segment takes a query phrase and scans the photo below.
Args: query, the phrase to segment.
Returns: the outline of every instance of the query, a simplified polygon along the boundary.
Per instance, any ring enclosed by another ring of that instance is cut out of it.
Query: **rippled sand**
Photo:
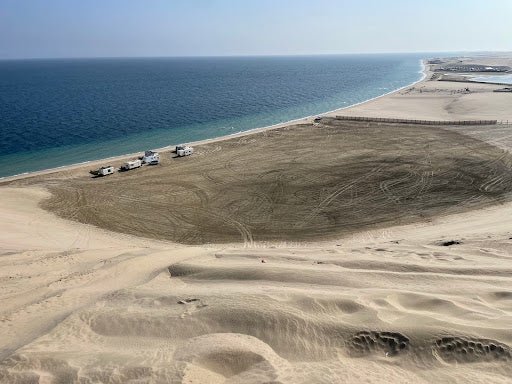
[[[1,344],[0,383],[61,382],[99,382],[140,383],[151,382],[222,383],[405,382],[507,382],[512,374],[510,366],[512,340],[509,327],[512,311],[511,229],[511,204],[437,219],[429,223],[360,233],[339,241],[299,246],[285,243],[245,248],[238,246],[189,247],[120,235],[59,219],[37,207],[38,201],[48,195],[44,191],[28,188],[1,188],[0,195],[2,257],[0,262],[2,306],[0,318]],[[442,245],[456,239],[460,244]]]

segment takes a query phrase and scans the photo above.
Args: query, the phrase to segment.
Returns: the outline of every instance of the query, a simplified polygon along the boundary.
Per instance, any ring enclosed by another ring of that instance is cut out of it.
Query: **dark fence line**
[[[447,121],[421,120],[407,119],[385,118],[364,117],[350,116],[336,116],[335,118],[338,120],[356,121],[371,122],[398,123],[403,124],[435,125],[496,125],[498,120],[469,120]]]

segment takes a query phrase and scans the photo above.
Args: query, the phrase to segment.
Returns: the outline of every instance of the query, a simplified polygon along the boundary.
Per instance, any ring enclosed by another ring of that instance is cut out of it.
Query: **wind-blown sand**
[[[474,127],[346,126],[329,127],[328,120],[314,132],[329,151],[317,158],[298,144],[310,138],[307,126],[267,132],[197,148],[197,157],[166,161],[163,166],[91,181],[85,167],[4,184],[0,189],[0,297],[0,383],[283,383],[384,382],[509,383],[512,376],[512,263],[512,204],[510,200],[510,126]],[[266,228],[249,223],[251,242],[240,233],[207,222],[208,214],[188,223],[191,236],[165,236],[164,225],[155,227],[159,237],[174,240],[195,239],[208,228],[209,237],[200,241],[231,242],[227,244],[186,246],[169,241],[134,237],[134,233],[150,236],[153,217],[166,217],[168,229],[184,221],[196,203],[246,225],[247,213],[259,207],[262,212],[270,208],[278,210]],[[121,216],[101,216],[101,210],[124,211],[116,198],[106,199],[110,187],[118,186],[118,194],[132,197],[130,215],[143,212],[151,191],[135,195],[136,184],[173,190],[172,177],[181,181],[174,197],[154,202],[156,209],[129,222],[137,231],[111,225]],[[318,231],[310,237],[290,226],[286,219],[302,216],[289,213],[302,204],[310,208],[324,197],[332,197],[317,215],[333,220],[314,222],[306,231]],[[275,151],[274,144],[283,150],[283,155],[238,163],[226,161],[222,156],[242,156],[248,146],[261,155]],[[250,185],[246,195],[237,196],[213,183],[235,175]],[[360,182],[362,160],[379,162],[385,171]],[[187,198],[184,175],[196,166],[205,170],[199,179],[189,179],[195,193]],[[262,194],[273,183],[289,192],[268,194],[271,200],[246,198],[252,190]],[[354,150],[364,154],[363,159],[343,146],[356,144],[354,131],[366,133]],[[369,226],[356,224],[374,213],[384,216]],[[339,192],[343,179],[356,180],[352,187]],[[402,130],[403,141],[391,145],[397,130]],[[318,176],[316,184],[303,179],[307,173]],[[432,106],[430,118],[445,119]],[[69,221],[41,208],[41,204],[54,210]],[[350,191],[353,204],[342,206]],[[297,175],[300,164],[310,170]],[[427,138],[435,147],[420,146]],[[208,168],[207,156],[218,161]],[[478,118],[492,115],[484,108]],[[133,233],[129,235],[112,232],[104,228]],[[172,221],[166,212],[179,212]],[[325,231],[329,240],[317,240]],[[340,211],[352,212],[346,220]],[[101,228],[75,221],[93,222]],[[398,147],[401,156],[391,156]],[[266,141],[257,135],[270,135]]]
[[[512,204],[436,219],[429,223],[360,233],[336,242],[303,246],[239,247],[185,247],[119,235],[59,219],[37,207],[37,201],[46,193],[30,188],[4,188],[0,190],[2,249],[2,309],[0,327],[2,338],[0,380],[5,383],[28,382],[130,382],[286,382],[290,383],[333,382],[486,382],[507,382],[512,374],[510,366],[511,353],[512,273],[510,268]],[[460,240],[462,244],[442,246],[448,240]]]

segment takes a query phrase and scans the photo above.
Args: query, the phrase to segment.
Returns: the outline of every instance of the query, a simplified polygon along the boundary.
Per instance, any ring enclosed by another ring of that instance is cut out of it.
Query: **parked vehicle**
[[[142,159],[142,163],[143,163],[151,165],[155,165],[159,164],[160,160],[160,156],[158,152],[148,151],[146,151]]]
[[[142,162],[139,158],[138,160],[135,160],[129,161],[122,165],[120,169],[122,171],[126,171],[134,169],[139,168],[142,166]]]
[[[177,150],[176,152],[179,157],[187,156],[192,155],[194,150],[192,149],[194,148],[186,146],[182,148]]]
[[[90,171],[90,175],[91,174],[95,176],[106,176],[114,173],[115,170],[113,166],[105,166],[105,167],[98,168],[100,169]]]

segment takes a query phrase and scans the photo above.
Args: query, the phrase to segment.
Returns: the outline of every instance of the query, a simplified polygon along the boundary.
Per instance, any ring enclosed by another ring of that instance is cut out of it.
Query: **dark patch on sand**
[[[436,339],[434,347],[444,360],[462,363],[472,362],[493,361],[497,360],[502,361],[509,361],[511,357],[511,351],[509,346],[494,340],[472,338],[468,337],[448,336]]]
[[[135,173],[118,173],[101,179],[91,179],[84,170],[83,177],[67,179],[58,174],[45,176],[31,181],[48,187],[54,196],[42,205],[62,217],[129,234],[190,244],[286,240],[291,241],[307,241],[337,237],[361,230],[425,220],[437,215],[459,212],[503,201],[512,189],[512,157],[499,149],[476,139],[436,127],[367,123],[344,122],[325,118],[320,127],[301,125],[268,131],[197,147],[194,155],[181,161],[172,160],[169,154],[163,154],[161,166],[143,168]]]
[[[393,356],[406,351],[409,346],[409,338],[400,333],[394,332],[362,331],[353,336],[349,341],[349,345],[352,353],[356,355],[365,355],[379,351],[383,352],[388,356]]]

